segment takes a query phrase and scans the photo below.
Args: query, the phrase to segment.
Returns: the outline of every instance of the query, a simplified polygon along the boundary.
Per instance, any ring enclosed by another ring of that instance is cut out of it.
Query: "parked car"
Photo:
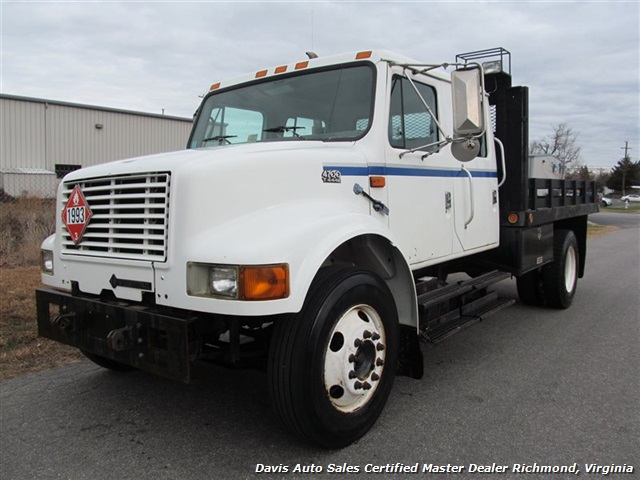
[[[632,194],[628,195],[621,197],[621,201],[626,202],[626,201],[633,202],[640,202],[640,195],[638,194]]]
[[[611,206],[613,202],[612,201],[611,199],[604,197],[603,196],[600,200],[600,202],[601,206],[606,207]]]

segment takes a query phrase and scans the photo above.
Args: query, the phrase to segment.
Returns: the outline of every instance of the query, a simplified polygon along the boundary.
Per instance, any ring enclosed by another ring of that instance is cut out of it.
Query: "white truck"
[[[229,365],[266,367],[272,404],[286,426],[307,440],[325,448],[342,448],[366,434],[381,413],[397,374],[422,377],[422,343],[434,343],[511,303],[488,289],[494,283],[514,275],[522,302],[567,309],[584,270],[588,214],[597,211],[594,183],[528,178],[527,88],[511,86],[510,53],[501,48],[458,55],[454,64],[429,65],[387,51],[366,51],[282,65],[212,85],[197,112],[186,150],[119,161],[68,173],[57,192],[57,232],[42,243],[43,288],[36,291],[39,335],[79,348],[93,362],[116,371],[137,369],[188,382],[194,360],[209,360]],[[446,284],[453,272],[466,272],[465,280]]]

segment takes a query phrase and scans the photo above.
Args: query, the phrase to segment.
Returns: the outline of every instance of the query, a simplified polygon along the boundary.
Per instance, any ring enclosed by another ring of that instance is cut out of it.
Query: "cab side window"
[[[393,80],[391,94],[389,126],[389,140],[392,147],[407,149],[415,149],[438,141],[438,132],[435,123],[411,84],[406,78],[397,76]],[[429,86],[414,81],[415,85],[423,98],[437,117],[437,111],[435,89]]]

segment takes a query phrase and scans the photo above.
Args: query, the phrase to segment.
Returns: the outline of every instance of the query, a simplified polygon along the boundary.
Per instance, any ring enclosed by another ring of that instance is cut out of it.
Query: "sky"
[[[385,2],[363,1],[321,2],[266,1],[14,1],[0,0],[1,28],[0,93],[186,117],[191,117],[211,84],[249,72],[306,59],[305,52],[311,50],[321,56],[380,48],[400,53],[426,63],[453,62],[457,53],[501,46],[511,52],[513,83],[530,87],[530,141],[552,134],[555,125],[565,122],[579,134],[577,142],[581,149],[581,161],[589,166],[609,168],[622,158],[627,140],[631,159],[637,161],[640,155],[640,1],[403,1]]]

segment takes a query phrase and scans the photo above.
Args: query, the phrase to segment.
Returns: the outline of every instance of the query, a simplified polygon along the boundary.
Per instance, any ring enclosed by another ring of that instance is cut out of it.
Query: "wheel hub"
[[[353,412],[365,405],[372,397],[384,370],[385,352],[385,340],[384,329],[381,318],[375,309],[368,305],[358,305],[351,308],[343,314],[334,327],[325,357],[324,374],[325,387],[329,400],[336,409],[348,413]]]

